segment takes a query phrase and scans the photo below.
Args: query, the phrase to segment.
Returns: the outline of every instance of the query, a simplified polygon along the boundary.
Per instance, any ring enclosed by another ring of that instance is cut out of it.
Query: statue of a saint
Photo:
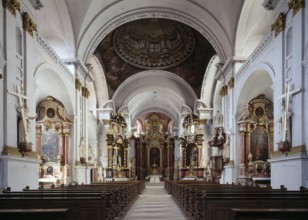
[[[122,166],[122,162],[120,154],[118,157],[118,165],[121,166]]]
[[[285,103],[281,103],[281,109],[282,113],[278,120],[279,126],[279,134],[283,133],[281,134],[284,136],[282,137],[282,141],[285,141],[287,137],[288,129],[288,121],[292,114],[290,111],[287,110],[284,104]]]
[[[252,117],[253,110],[252,106],[248,104],[249,105],[245,105],[245,109],[242,113],[238,118],[238,121],[245,121],[249,119],[250,119],[251,115]]]

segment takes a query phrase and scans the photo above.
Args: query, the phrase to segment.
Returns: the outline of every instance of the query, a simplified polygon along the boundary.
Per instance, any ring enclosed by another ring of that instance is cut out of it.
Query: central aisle
[[[153,219],[162,220],[186,220],[186,218],[178,206],[171,197],[172,196],[168,195],[164,188],[164,183],[146,183],[146,187],[143,193],[134,203],[129,210],[123,220],[144,220],[148,219],[155,220]]]

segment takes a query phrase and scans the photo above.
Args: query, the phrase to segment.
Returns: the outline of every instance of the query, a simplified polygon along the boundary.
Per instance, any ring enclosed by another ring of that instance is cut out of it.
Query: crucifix
[[[24,141],[27,143],[29,143],[29,139],[28,135],[30,120],[28,114],[28,109],[26,104],[26,100],[29,98],[24,94],[24,86],[22,78],[17,78],[20,82],[20,86],[14,85],[15,91],[13,91],[7,90],[8,93],[12,95],[17,97],[19,102],[19,106],[17,109],[21,114],[22,118],[24,133]],[[32,116],[31,119],[33,118]]]
[[[285,142],[287,138],[288,129],[287,126],[287,122],[292,113],[289,112],[289,108],[290,96],[294,95],[300,92],[301,90],[302,89],[297,89],[295,90],[291,89],[290,83],[288,81],[285,86],[285,94],[279,97],[280,99],[285,98],[285,107],[282,102],[282,107],[284,107],[282,110],[283,111],[281,117],[279,118],[280,128],[280,132],[282,132],[282,141]]]

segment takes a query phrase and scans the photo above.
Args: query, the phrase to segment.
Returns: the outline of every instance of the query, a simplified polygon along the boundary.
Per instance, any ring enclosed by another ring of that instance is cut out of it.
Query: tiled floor
[[[167,192],[165,191],[163,183],[146,183],[146,188],[143,193],[134,203],[130,208],[124,218],[124,220],[144,220],[148,219],[153,220],[186,220],[186,218],[179,207]]]

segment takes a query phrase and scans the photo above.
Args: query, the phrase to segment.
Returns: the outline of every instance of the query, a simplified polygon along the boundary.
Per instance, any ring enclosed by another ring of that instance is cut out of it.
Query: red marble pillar
[[[69,125],[64,124],[62,129],[63,139],[63,151],[62,156],[63,154],[62,164],[65,165],[69,164],[68,159],[68,154],[69,156],[68,149],[68,139],[70,131],[69,126]]]
[[[68,159],[68,138],[69,134],[67,133],[65,133],[64,136],[65,140],[64,138],[64,163],[65,165],[69,164]]]

